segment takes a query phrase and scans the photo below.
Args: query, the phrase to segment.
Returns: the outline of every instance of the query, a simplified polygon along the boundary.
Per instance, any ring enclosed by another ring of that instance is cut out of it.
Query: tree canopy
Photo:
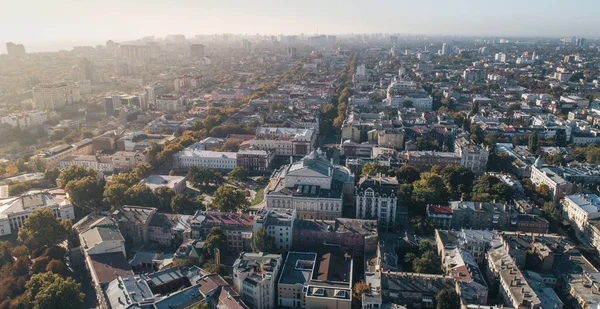
[[[274,252],[275,247],[274,240],[273,238],[269,236],[267,231],[264,227],[260,227],[255,231],[253,236],[254,244],[254,250],[257,252],[267,252],[269,253]]]
[[[18,235],[18,239],[32,249],[51,246],[63,239],[67,236],[71,229],[71,222],[57,218],[54,215],[49,208],[44,208],[33,212],[30,216],[28,216],[23,225],[19,230]]]
[[[239,189],[234,188],[229,186],[222,186],[217,189],[214,195],[210,207],[212,209],[216,209],[223,212],[235,212],[244,210],[249,207],[250,201],[249,203],[248,198],[249,194],[247,190]]]
[[[228,176],[232,179],[236,181],[243,182],[247,181],[249,174],[247,169],[243,167],[239,166],[237,166],[228,173]]]
[[[64,278],[57,274],[52,272],[47,272],[33,275],[26,285],[27,293],[27,297],[34,309],[78,309],[83,307],[83,303],[84,295],[81,291],[81,285],[71,278]]]

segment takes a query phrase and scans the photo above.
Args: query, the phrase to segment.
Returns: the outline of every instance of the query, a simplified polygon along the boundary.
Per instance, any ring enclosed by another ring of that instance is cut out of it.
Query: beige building
[[[116,151],[111,157],[114,170],[121,171],[127,171],[131,170],[141,163],[148,162],[148,156],[146,152],[134,151]]]
[[[34,108],[39,109],[54,110],[81,100],[81,97],[79,87],[76,83],[62,82],[63,83],[43,84],[33,87],[32,91],[33,97]]]
[[[541,157],[538,157],[534,163],[531,168],[531,176],[530,178],[531,182],[537,186],[544,184],[548,186],[550,190],[553,200],[559,200],[565,196],[573,193],[575,189],[574,184],[569,182],[556,173],[551,168],[542,166]]]
[[[276,281],[283,263],[282,255],[278,254],[254,253],[243,253],[243,251],[233,265],[233,288],[240,294],[243,301],[252,309],[273,309],[275,305],[276,293]]]
[[[353,261],[351,256],[339,247],[329,246],[324,246],[320,253],[289,251],[278,284],[278,306],[283,307],[314,309],[351,309],[352,287],[352,269]]]

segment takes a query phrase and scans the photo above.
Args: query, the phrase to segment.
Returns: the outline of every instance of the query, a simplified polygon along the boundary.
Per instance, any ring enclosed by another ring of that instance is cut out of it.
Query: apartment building
[[[276,304],[277,292],[276,288],[277,286],[276,281],[283,263],[282,255],[278,254],[256,253],[246,253],[242,252],[239,257],[233,264],[233,288],[240,294],[243,301],[251,309],[273,309]]]
[[[275,127],[257,127],[255,139],[249,141],[249,145],[255,149],[264,150],[275,150],[275,156],[303,156],[307,155],[313,151],[316,141],[317,136],[314,129]]]
[[[240,253],[239,252],[252,250],[252,235],[254,219],[254,215],[233,213],[227,213],[211,211],[197,211],[190,221],[191,229],[191,234],[193,239],[205,239],[211,231],[213,227],[218,227],[224,232],[227,242],[227,249],[230,254]]]
[[[419,112],[424,112],[431,111],[432,108],[433,98],[427,94],[423,88],[419,86],[416,82],[396,80],[390,84],[387,89],[387,103],[392,106],[407,107],[415,108]]]
[[[324,245],[335,245],[352,251],[357,254],[361,254],[376,251],[377,249],[378,225],[376,220],[368,220],[344,218],[338,218],[334,220],[321,220],[301,219],[295,220],[293,231],[293,248],[309,248],[318,247]]]
[[[558,200],[570,194],[574,193],[575,188],[574,184],[569,182],[553,171],[549,168],[542,165],[541,157],[538,157],[534,163],[531,168],[531,176],[530,178],[531,182],[537,186],[539,186],[543,184],[548,186],[550,190],[553,199]]]
[[[469,169],[476,175],[483,175],[486,171],[489,154],[489,150],[482,145],[477,145],[473,143],[469,138],[463,136],[455,139],[455,152],[460,155],[461,159],[460,164],[461,165]]]
[[[80,155],[78,156],[68,156],[62,159],[59,163],[59,168],[63,169],[73,165],[84,166],[82,167],[90,168],[96,171],[106,173],[114,173],[114,166],[110,157],[106,156],[102,156],[98,157],[93,155]]]
[[[125,205],[112,213],[111,216],[117,223],[121,232],[126,238],[130,238],[134,244],[141,244],[148,243],[150,239],[149,227],[153,217],[158,212],[156,208],[149,207],[133,206]]]
[[[16,128],[24,129],[36,127],[47,121],[48,117],[46,112],[42,111],[27,111],[29,112],[13,113],[6,115],[0,117],[0,124],[6,124]]]
[[[301,252],[289,251],[278,282],[278,301],[279,306],[310,309],[329,308],[349,309],[351,307],[353,258],[350,254],[335,246],[324,246],[317,253],[309,252]]]
[[[293,233],[294,223],[296,219],[296,209],[271,208],[262,210],[257,213],[254,218],[253,232],[256,232],[260,227],[265,228],[268,234],[274,241],[275,250],[288,250],[291,248],[293,241]]]
[[[49,169],[57,167],[60,167],[60,162],[64,160],[66,157],[80,155],[92,155],[92,139],[85,139],[81,141],[71,145],[61,145],[53,147],[47,150],[43,151],[36,155],[29,160],[41,159],[44,163],[46,168]]]
[[[246,150],[239,150],[236,155],[237,165],[238,166],[246,168],[249,171],[264,171],[268,170],[275,155],[275,149],[267,150],[260,150],[248,149]]]
[[[76,83],[66,82],[60,82],[62,83],[42,84],[33,87],[32,92],[34,109],[54,110],[81,100],[81,95],[79,91],[79,87]]]
[[[390,177],[380,174],[376,175],[368,175],[360,178],[355,190],[356,198],[356,218],[363,219],[377,219],[380,229],[391,231],[395,230],[397,223],[396,217],[397,199],[396,192],[398,185],[398,180],[394,177]]]
[[[407,160],[407,165],[411,165],[416,167],[422,171],[429,171],[433,166],[437,166],[444,167],[450,165],[460,165],[462,158],[460,154],[452,152],[421,151],[408,151],[403,154]]]

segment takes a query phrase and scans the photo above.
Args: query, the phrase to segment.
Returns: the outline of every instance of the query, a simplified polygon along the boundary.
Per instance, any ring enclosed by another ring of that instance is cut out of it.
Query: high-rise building
[[[447,43],[443,43],[442,48],[442,55],[447,56],[451,54],[451,46]]]
[[[34,108],[37,109],[45,109],[54,110],[81,100],[79,85],[67,82],[60,82],[62,83],[42,84],[36,86],[32,88]]]
[[[202,58],[205,54],[205,46],[202,44],[193,44],[190,46],[190,50],[192,59],[202,59]]]
[[[14,58],[19,58],[23,57],[27,54],[26,53],[24,45],[20,44],[16,44],[11,42],[7,42],[6,44],[8,56]]]
[[[390,45],[391,43],[394,47],[395,46],[398,44],[398,36],[392,35],[394,36],[390,36]]]
[[[290,58],[295,58],[296,56],[297,51],[295,47],[288,47],[287,50],[287,57]]]
[[[495,61],[504,63],[505,61],[506,63],[507,55],[504,53],[499,53],[495,54]]]

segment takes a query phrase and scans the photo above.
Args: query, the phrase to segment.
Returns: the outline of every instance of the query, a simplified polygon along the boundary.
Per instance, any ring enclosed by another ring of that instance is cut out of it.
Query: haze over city
[[[26,0],[22,1],[5,1],[0,12],[0,41],[20,41],[30,46],[29,51],[52,51],[69,48],[76,45],[100,44],[109,39],[121,41],[152,35],[159,37],[169,34],[181,33],[185,35],[230,33],[253,34],[316,34],[389,33],[440,35],[514,36],[576,36],[597,37],[600,24],[597,14],[600,10],[600,1],[580,0],[566,5],[564,1],[554,0],[504,1],[493,4],[478,0],[447,1],[439,0],[411,1],[309,0],[301,1],[258,0],[202,1],[182,0],[173,2],[154,0],[147,1],[123,0],[93,1],[66,0],[40,1]],[[575,10],[577,14],[565,14],[565,10]]]
[[[224,0],[220,1],[188,0],[0,0],[0,183],[0,309],[600,309],[600,17],[600,1],[374,0]]]

